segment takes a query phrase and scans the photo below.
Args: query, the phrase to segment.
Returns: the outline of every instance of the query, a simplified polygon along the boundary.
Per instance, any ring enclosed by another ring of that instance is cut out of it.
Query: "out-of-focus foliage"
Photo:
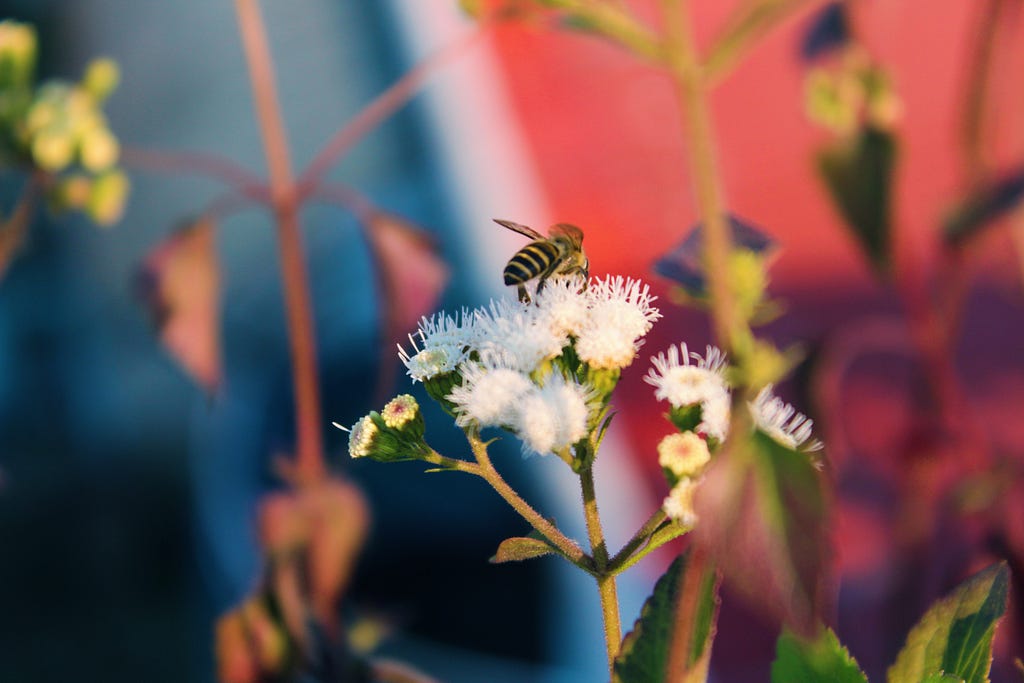
[[[153,250],[139,273],[138,282],[140,293],[147,305],[161,339],[170,352],[204,389],[212,393],[221,382],[220,331],[220,277],[215,244],[215,225],[211,220],[203,219],[185,225]]]
[[[35,30],[29,25],[11,21],[0,22],[0,162],[36,174],[46,191],[50,206],[56,211],[75,210],[84,212],[99,225],[110,226],[120,219],[129,190],[128,178],[118,166],[120,147],[102,111],[103,104],[118,85],[119,69],[111,59],[99,58],[90,63],[78,84],[56,79],[37,84],[35,77],[38,50]]]
[[[827,628],[821,630],[817,637],[809,640],[803,639],[787,631],[780,636],[777,643],[776,657],[772,665],[771,674],[772,683],[791,683],[795,681],[829,681],[833,683],[867,683],[867,678],[860,669],[856,661],[840,643],[832,630]]]

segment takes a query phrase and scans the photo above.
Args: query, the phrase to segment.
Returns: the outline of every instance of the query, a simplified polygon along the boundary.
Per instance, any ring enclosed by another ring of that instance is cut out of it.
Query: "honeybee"
[[[581,277],[585,286],[589,271],[589,262],[582,248],[583,234],[581,229],[571,224],[559,223],[551,226],[547,237],[527,226],[500,219],[493,220],[500,225],[534,240],[515,253],[505,266],[503,273],[504,282],[506,286],[517,285],[519,300],[527,303],[530,299],[525,286],[530,281],[537,279],[537,292],[541,292],[550,276],[576,275]]]

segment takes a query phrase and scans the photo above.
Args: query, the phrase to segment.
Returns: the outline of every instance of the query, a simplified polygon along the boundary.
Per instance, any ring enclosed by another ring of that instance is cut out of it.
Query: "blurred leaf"
[[[324,624],[331,624],[336,617],[339,600],[347,588],[366,538],[370,521],[369,507],[361,491],[351,483],[335,479],[303,493],[308,499],[310,519],[310,542],[307,562],[313,611]]]
[[[992,641],[997,622],[1005,613],[1008,592],[1009,572],[1005,563],[999,563],[980,572],[960,585],[949,595],[933,604],[908,635],[906,643],[888,673],[889,683],[917,683],[928,676],[943,673],[961,678],[968,683],[983,683],[987,681],[992,658]]]
[[[503,541],[499,546],[495,554],[489,561],[494,564],[517,561],[522,561],[550,554],[554,554],[558,551],[547,542],[541,539],[533,537],[513,537]]]
[[[221,380],[219,301],[220,277],[215,246],[215,222],[202,218],[181,228],[150,252],[138,274],[137,285],[141,296],[149,309],[162,342],[189,374],[209,393],[215,391]]]
[[[883,275],[888,271],[891,259],[891,233],[890,198],[896,151],[895,140],[891,133],[868,126],[863,128],[853,140],[841,139],[818,153],[818,169],[841,215],[858,240],[863,251],[876,271]]]
[[[366,229],[369,243],[376,261],[378,277],[384,301],[384,309],[381,319],[384,348],[391,349],[411,330],[415,328],[421,317],[433,311],[449,276],[448,268],[440,258],[435,243],[429,234],[395,215],[378,212],[367,222]],[[377,389],[378,394],[383,395],[392,383],[398,363],[396,354],[388,352],[383,355]]]
[[[964,683],[964,679],[959,677],[942,673],[932,673],[921,679],[921,683]]]
[[[845,2],[830,2],[815,13],[803,35],[800,47],[800,55],[806,61],[811,61],[842,47],[849,42],[851,35]]]
[[[707,298],[708,292],[703,261],[704,255],[704,224],[698,223],[692,227],[687,236],[682,242],[657,260],[654,267],[656,273],[681,285],[687,294],[695,298]],[[773,238],[758,228],[738,217],[730,214],[728,219],[732,234],[732,242],[734,250],[743,250],[767,257],[774,250],[776,243]]]
[[[818,681],[832,683],[868,683],[867,678],[846,648],[842,646],[831,629],[823,628],[816,639],[810,640],[801,639],[787,630],[782,633],[777,642],[776,656],[771,669],[771,683],[791,683],[797,681],[805,683],[813,683]]]
[[[708,550],[724,573],[731,586],[768,614],[785,622],[798,633],[812,635],[815,631],[820,589],[825,566],[826,544],[826,500],[820,473],[806,454],[788,449],[761,432],[754,432],[746,443],[738,443],[717,456],[696,495],[695,506],[699,522],[695,529],[695,541]]]
[[[256,655],[252,647],[240,608],[228,613],[218,619],[215,629],[215,651],[217,666],[217,678],[222,683],[255,683],[259,681],[260,669]]]
[[[1024,196],[1024,167],[1006,176],[983,186],[958,205],[944,222],[943,235],[947,243],[954,245],[961,244],[1018,206]]]
[[[677,606],[683,597],[680,592],[686,572],[692,568],[692,553],[688,551],[675,559],[656,584],[652,593],[643,606],[639,618],[623,640],[620,653],[614,664],[613,683],[647,683],[653,681],[677,681],[687,683],[706,680],[713,636],[714,617],[718,603],[715,593],[715,571],[709,571],[698,587],[698,595],[693,595],[696,627],[688,650],[683,656],[686,669],[680,672],[669,671],[673,634],[677,621]]]
[[[11,213],[0,225],[0,279],[5,273],[10,263],[24,242],[32,218],[35,201],[35,188],[31,180],[26,183],[21,195]]]

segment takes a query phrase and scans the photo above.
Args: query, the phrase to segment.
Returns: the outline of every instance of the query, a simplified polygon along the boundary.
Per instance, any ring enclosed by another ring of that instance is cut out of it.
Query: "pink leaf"
[[[377,264],[379,279],[384,300],[384,310],[382,316],[382,334],[386,348],[391,348],[416,326],[420,318],[433,311],[449,276],[449,270],[438,254],[433,240],[429,234],[394,214],[379,212],[372,215],[366,226],[369,242]],[[392,379],[396,361],[393,353],[387,353],[381,368],[377,393],[385,392]]]
[[[221,381],[219,298],[220,278],[214,239],[216,224],[208,219],[202,218],[184,226],[155,248],[148,256],[140,271],[138,287],[151,312],[162,342],[181,365],[206,391],[215,392]]]

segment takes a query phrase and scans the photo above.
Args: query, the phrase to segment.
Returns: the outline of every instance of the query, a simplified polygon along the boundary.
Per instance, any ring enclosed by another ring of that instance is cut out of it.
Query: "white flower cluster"
[[[647,286],[628,277],[593,278],[585,289],[576,278],[551,279],[529,304],[512,299],[493,300],[489,306],[452,316],[441,313],[422,321],[415,335],[410,335],[411,353],[399,347],[400,356],[413,380],[427,382],[446,375],[457,378],[444,398],[453,405],[458,426],[504,427],[518,434],[528,450],[543,454],[562,451],[586,436],[592,411],[601,403],[601,393],[583,379],[587,373],[571,370],[569,362],[558,362],[569,347],[585,369],[614,371],[630,365],[652,323],[660,317]]]
[[[654,386],[656,399],[667,400],[676,410],[699,404],[701,408],[701,422],[694,431],[723,441],[726,435],[730,419],[731,394],[725,375],[727,360],[722,350],[709,345],[704,356],[688,351],[687,344],[683,343],[651,358],[653,366],[644,380]],[[813,451],[821,449],[823,444],[811,437],[813,421],[774,395],[771,384],[762,389],[754,401],[747,405],[756,426],[781,444],[794,450]]]

